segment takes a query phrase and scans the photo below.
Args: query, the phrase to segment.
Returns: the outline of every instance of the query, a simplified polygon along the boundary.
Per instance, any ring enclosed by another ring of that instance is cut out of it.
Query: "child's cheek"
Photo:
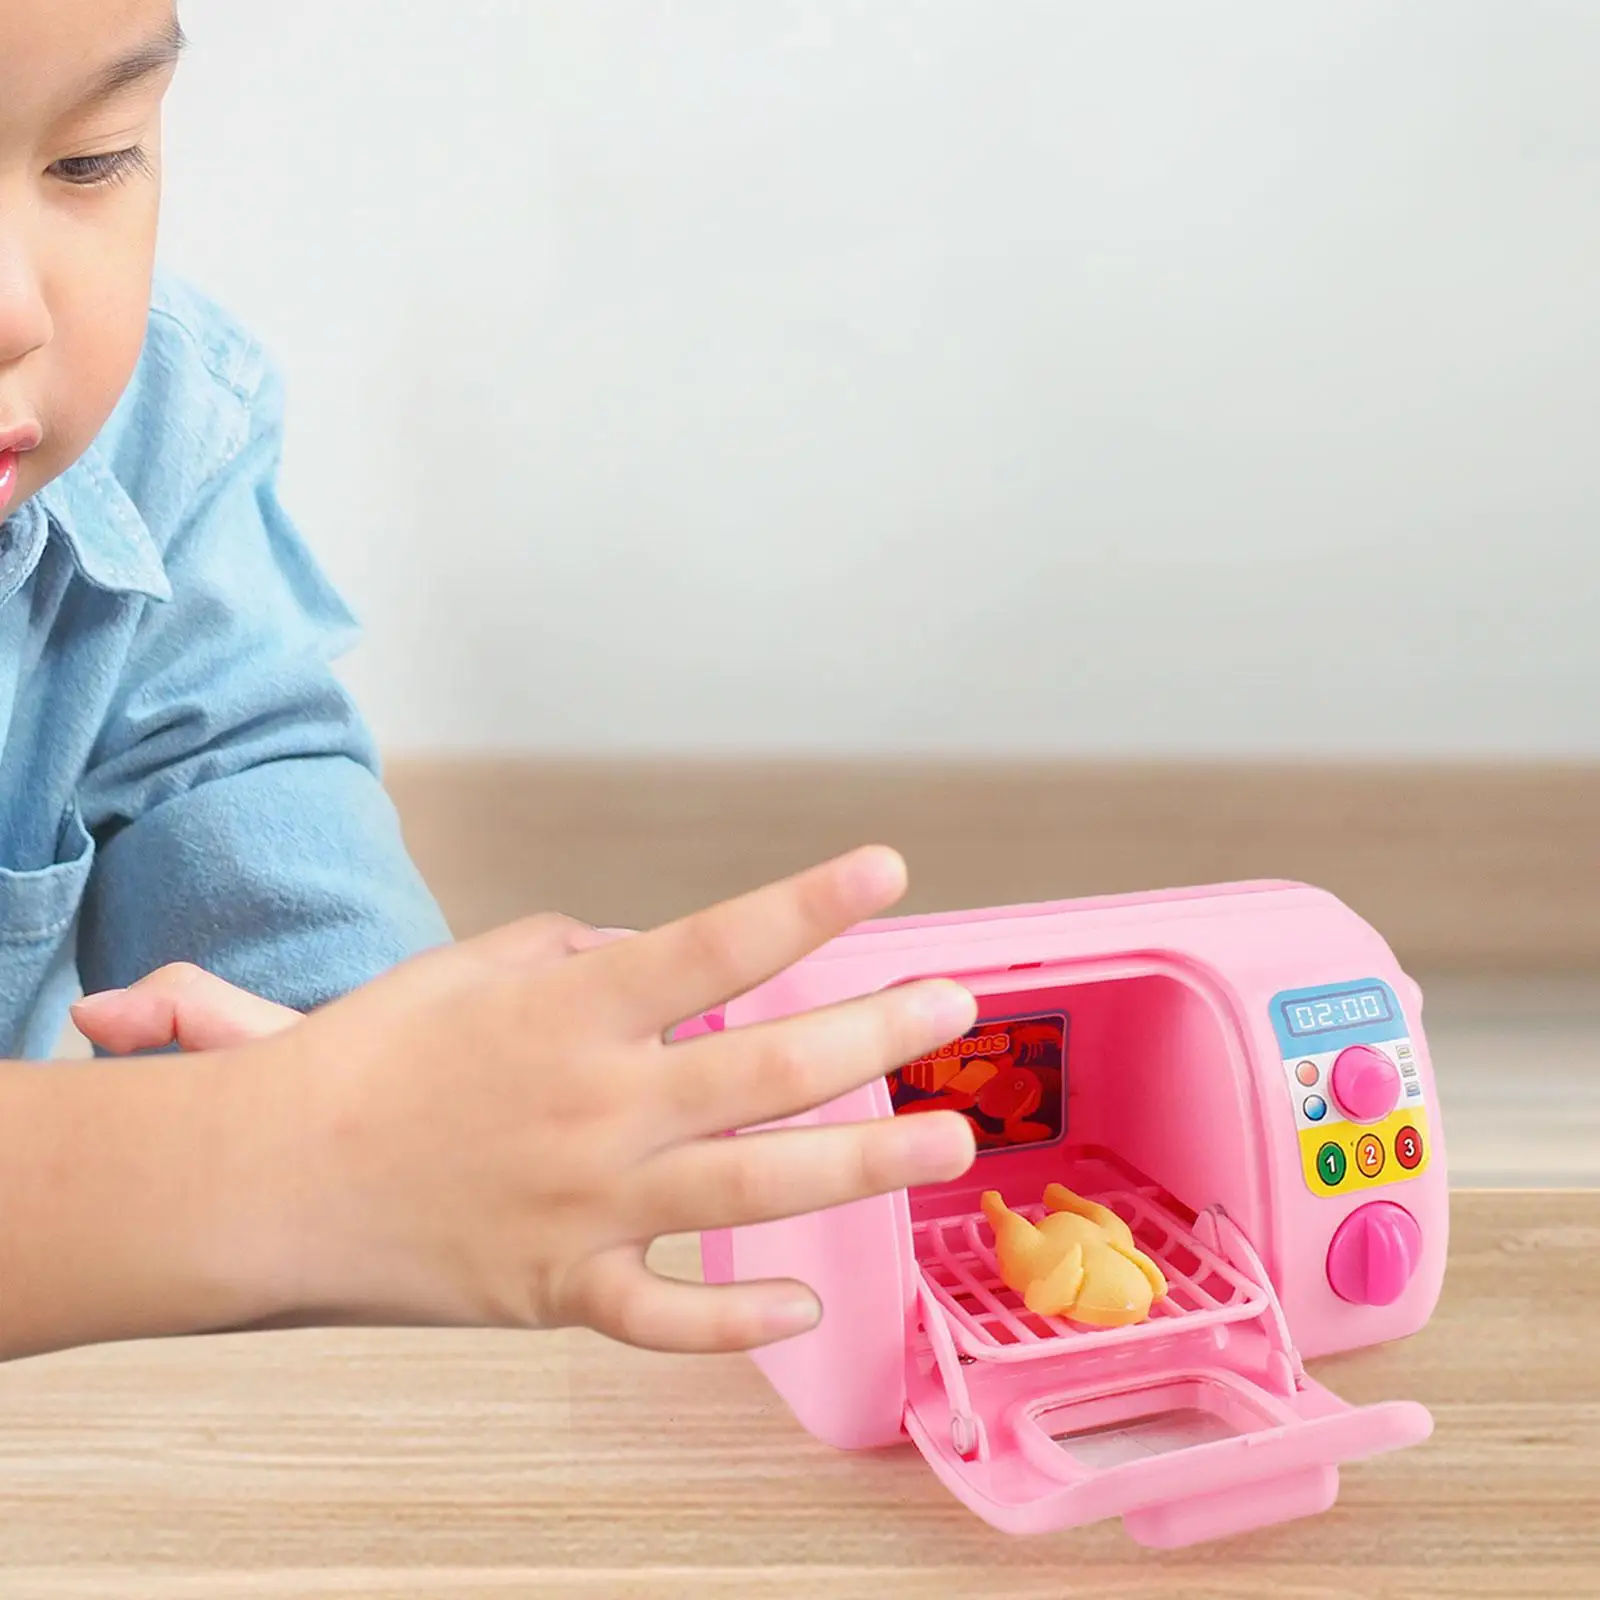
[[[67,250],[53,264],[49,295],[54,334],[44,359],[48,375],[42,415],[46,436],[43,448],[27,463],[34,482],[21,485],[25,493],[35,492],[68,468],[89,448],[126,390],[143,348],[149,311],[155,249],[158,197],[153,183],[118,197],[113,213],[76,248]]]

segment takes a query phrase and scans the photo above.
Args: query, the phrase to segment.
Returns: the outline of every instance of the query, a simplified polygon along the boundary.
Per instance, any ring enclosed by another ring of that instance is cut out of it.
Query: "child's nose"
[[[53,323],[31,252],[7,225],[4,215],[0,212],[0,367],[18,361],[48,343],[53,334]]]

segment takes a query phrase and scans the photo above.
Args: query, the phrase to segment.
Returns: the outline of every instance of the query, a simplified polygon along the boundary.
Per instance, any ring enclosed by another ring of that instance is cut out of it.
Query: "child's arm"
[[[173,1047],[188,1052],[224,1049],[276,1034],[302,1020],[302,1014],[247,992],[200,968],[184,963],[157,969],[126,989],[101,991],[78,1002],[71,1012],[80,1032],[102,1053],[123,1056]],[[582,951],[598,948],[611,941],[606,934],[561,916],[547,915],[523,922],[521,966],[528,973]]]
[[[0,1355],[14,1356],[96,1341],[288,1323],[347,1322],[543,1327],[582,1324],[640,1345],[689,1351],[739,1348],[802,1332],[819,1314],[809,1290],[790,1282],[705,1286],[664,1281],[645,1265],[653,1238],[799,1214],[963,1173],[975,1155],[968,1122],[945,1114],[719,1137],[725,1130],[765,1126],[827,1101],[963,1034],[977,1015],[972,997],[953,983],[909,984],[827,1011],[667,1044],[671,1025],[733,998],[900,896],[904,867],[888,852],[864,852],[663,929],[552,960],[548,923],[525,924],[411,961],[353,995],[239,1049],[116,1063],[0,1068]]]
[[[292,1274],[285,1264],[295,1177],[310,1153],[296,1114],[306,1104],[293,1079],[304,1067],[290,1059],[276,1076],[232,1056],[154,1056],[136,1061],[0,1065],[0,1360],[84,1344],[221,1330],[263,1321],[276,1310]]]
[[[262,367],[230,408],[240,437],[215,443],[216,465],[204,482],[186,487],[181,511],[160,523],[171,600],[147,605],[139,622],[78,799],[98,849],[80,921],[78,962],[86,990],[120,987],[169,962],[191,961],[281,1004],[304,1009],[346,992],[422,949],[448,942],[449,931],[403,847],[396,816],[379,783],[373,742],[330,663],[356,636],[353,622],[282,509],[278,495],[283,393],[272,370]]]

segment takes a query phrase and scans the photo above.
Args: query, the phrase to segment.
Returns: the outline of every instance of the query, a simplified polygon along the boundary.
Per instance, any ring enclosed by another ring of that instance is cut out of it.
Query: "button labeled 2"
[[[1362,1175],[1369,1179],[1376,1177],[1383,1169],[1386,1159],[1386,1152],[1382,1140],[1378,1136],[1369,1134],[1361,1138],[1357,1145],[1356,1152],[1357,1165]]]

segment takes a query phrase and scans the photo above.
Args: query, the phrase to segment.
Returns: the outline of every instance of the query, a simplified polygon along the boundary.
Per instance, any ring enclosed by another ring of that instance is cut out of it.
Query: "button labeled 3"
[[[1397,1161],[1401,1167],[1408,1171],[1413,1171],[1420,1165],[1423,1154],[1423,1146],[1420,1134],[1414,1127],[1408,1125],[1401,1128],[1395,1136],[1395,1152]]]

